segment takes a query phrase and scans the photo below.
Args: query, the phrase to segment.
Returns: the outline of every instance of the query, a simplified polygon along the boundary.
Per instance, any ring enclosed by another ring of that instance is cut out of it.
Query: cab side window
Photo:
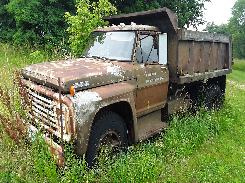
[[[138,63],[157,63],[159,61],[158,52],[158,48],[157,44],[156,37],[149,35],[140,35],[140,48],[138,48],[136,54],[136,58]]]

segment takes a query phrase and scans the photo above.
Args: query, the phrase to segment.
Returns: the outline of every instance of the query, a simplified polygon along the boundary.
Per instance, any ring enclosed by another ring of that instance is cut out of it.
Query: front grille
[[[31,109],[29,113],[29,117],[31,118],[31,123],[38,128],[44,129],[47,132],[53,136],[54,135],[60,138],[61,136],[61,124],[59,118],[61,116],[57,116],[61,113],[59,109],[60,108],[59,103],[55,101],[50,97],[44,95],[35,91],[27,86],[27,92],[31,102]],[[68,139],[71,137],[68,133],[68,123],[65,123],[69,120],[68,116],[69,116],[68,108],[63,104],[62,103],[63,123],[63,128],[64,138]]]
[[[31,108],[32,110],[30,114],[35,116],[31,116],[39,120],[49,126],[56,129],[58,128],[58,119],[56,114],[55,113],[55,107],[54,103],[52,99],[46,96],[44,96],[38,93],[33,91],[30,89],[28,89],[28,93],[31,100],[31,104],[32,104]]]

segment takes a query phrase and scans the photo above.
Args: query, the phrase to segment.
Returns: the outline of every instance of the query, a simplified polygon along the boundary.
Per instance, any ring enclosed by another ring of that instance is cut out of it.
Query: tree
[[[0,3],[0,41],[3,42],[7,41],[11,41],[16,27],[15,26],[15,21],[13,17],[7,12],[6,6],[9,2],[9,0],[1,0]]]
[[[232,9],[232,16],[228,23],[229,24],[216,25],[213,23],[209,23],[206,28],[207,31],[214,33],[220,33],[228,35],[232,35],[233,45],[233,53],[234,57],[239,58],[245,58],[245,0],[237,0],[233,8]]]
[[[65,30],[67,26],[64,16],[65,12],[70,11],[74,11],[75,4],[74,0],[10,0],[7,6],[7,9],[10,14],[12,14],[16,22],[16,31],[14,34],[13,39],[15,43],[21,45],[25,44],[35,46],[43,46],[47,48],[59,47],[63,39],[67,36]]]
[[[82,40],[86,43],[86,39],[81,36],[76,35],[76,31],[83,30],[82,34],[87,35],[86,31],[91,31],[91,28],[95,28],[96,26],[104,24],[102,20],[102,15],[110,15],[116,12],[115,7],[118,9],[119,13],[126,13],[147,10],[164,7],[167,7],[176,12],[179,18],[179,27],[197,26],[204,23],[202,18],[203,16],[204,3],[211,0],[1,0],[0,3],[0,41],[4,40],[10,40],[19,45],[41,46],[49,49],[65,46],[68,36],[66,30],[69,24],[70,42],[74,50],[76,44],[78,45],[78,37]],[[65,15],[68,21],[67,23],[64,16],[65,12],[71,12]],[[76,8],[78,9],[77,14],[73,17]],[[75,26],[75,21],[79,22],[81,24]],[[90,17],[91,21],[90,22],[86,16]],[[99,15],[95,14],[99,11]],[[73,40],[77,43],[72,43]],[[76,1],[77,1],[77,5],[75,7]],[[84,44],[81,49],[82,51]],[[85,21],[87,25],[84,24]]]
[[[245,0],[237,0],[233,8],[232,9],[232,17],[229,22],[229,28],[233,38],[233,44],[234,56],[238,58],[245,58]]]
[[[189,27],[191,26],[196,27],[204,23],[203,18],[204,3],[211,1],[209,0],[157,0],[111,0],[112,4],[114,4],[117,8],[120,13],[126,13],[139,11],[148,10],[164,7],[166,7],[177,13],[179,21],[179,27]]]
[[[76,13],[74,16],[67,12],[65,16],[70,27],[67,30],[70,35],[69,40],[73,54],[77,55],[81,55],[87,44],[89,39],[90,33],[97,27],[106,25],[106,24],[103,20],[103,16],[108,16],[116,13],[116,8],[107,0],[99,0],[98,2],[94,2],[92,3],[88,0],[77,0],[76,7],[77,8]]]
[[[208,23],[207,26],[204,31],[207,31],[211,33],[215,33],[229,35],[231,34],[229,30],[229,28],[228,24],[215,25],[213,21],[212,23]]]

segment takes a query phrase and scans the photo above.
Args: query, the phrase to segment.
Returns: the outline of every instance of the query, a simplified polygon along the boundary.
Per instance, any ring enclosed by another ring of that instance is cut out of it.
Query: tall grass
[[[51,157],[46,145],[41,138],[37,137],[33,143],[29,144],[23,143],[17,146],[9,137],[0,124],[0,182],[243,182],[245,169],[244,163],[245,147],[245,118],[244,114],[245,110],[245,91],[228,85],[225,104],[221,110],[209,112],[201,110],[194,115],[176,116],[170,121],[170,127],[159,135],[151,139],[130,147],[127,153],[122,153],[112,158],[102,157],[100,163],[100,167],[93,170],[86,169],[84,158],[80,158],[73,154],[72,147],[67,147],[65,155],[66,161],[66,166],[62,169],[57,169],[55,162]],[[5,47],[4,49],[0,49],[0,58],[1,72],[6,73],[7,79],[12,73],[7,71],[29,64],[38,62],[30,55],[32,52],[27,53]],[[10,82],[1,80],[0,85],[5,86],[4,82]],[[0,107],[0,112],[4,113],[4,109]],[[9,64],[4,64],[7,59]]]
[[[233,72],[231,75],[230,74],[228,78],[231,80],[241,82],[239,83],[245,84],[245,59],[243,60],[234,60],[235,65],[234,63],[233,68]]]

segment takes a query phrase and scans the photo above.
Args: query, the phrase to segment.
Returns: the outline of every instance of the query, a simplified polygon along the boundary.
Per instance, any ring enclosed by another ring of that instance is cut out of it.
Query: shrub
[[[69,41],[73,54],[77,55],[81,55],[87,44],[91,33],[97,27],[106,25],[106,21],[105,23],[102,18],[105,16],[108,16],[116,13],[116,8],[107,0],[99,0],[98,2],[94,2],[92,3],[88,0],[77,0],[76,7],[77,8],[76,13],[74,16],[67,12],[65,15],[68,25],[69,23],[69,27],[67,30],[70,36],[69,37]]]
[[[8,12],[13,18],[15,22],[15,26],[14,33],[12,38],[14,43],[17,45],[28,45],[45,48],[46,50],[59,49],[63,49],[60,47],[65,47],[65,43],[67,39],[67,34],[65,30],[67,27],[64,16],[65,12],[74,12],[75,4],[75,0],[68,0],[70,1],[62,0],[20,0],[10,0],[6,6],[7,12],[5,15],[5,17]]]

